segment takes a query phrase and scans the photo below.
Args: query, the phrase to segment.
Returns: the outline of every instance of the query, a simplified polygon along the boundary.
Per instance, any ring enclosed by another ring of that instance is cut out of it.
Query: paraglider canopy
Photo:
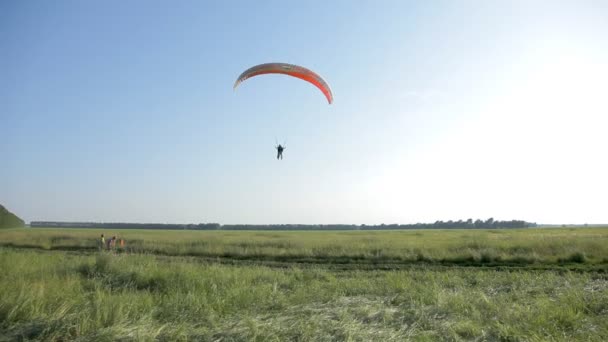
[[[333,103],[333,95],[329,86],[321,76],[310,70],[300,66],[284,63],[266,63],[251,67],[242,73],[237,79],[234,85],[233,89],[237,89],[238,85],[249,78],[259,75],[268,74],[284,74],[304,80],[314,85],[323,92],[329,104]]]

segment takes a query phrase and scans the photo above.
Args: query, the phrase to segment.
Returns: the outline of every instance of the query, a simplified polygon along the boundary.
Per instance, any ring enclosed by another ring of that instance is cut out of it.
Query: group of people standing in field
[[[111,237],[106,240],[104,234],[101,234],[101,236],[98,243],[98,246],[100,250],[115,250],[119,249],[123,250],[125,246],[125,240],[121,238],[117,239],[116,235]]]

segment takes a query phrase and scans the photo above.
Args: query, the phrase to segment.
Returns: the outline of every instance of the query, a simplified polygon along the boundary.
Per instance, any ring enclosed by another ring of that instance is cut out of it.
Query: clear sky
[[[608,223],[608,1],[325,1],[0,1],[0,202],[26,220],[127,221],[131,222],[308,223],[409,223],[468,218],[522,219],[542,223]],[[277,74],[249,79],[233,92],[232,85],[242,70],[263,62],[290,62],[318,71],[332,86],[335,102],[329,106],[320,91],[306,82]],[[284,160],[276,161],[275,139],[288,142]]]

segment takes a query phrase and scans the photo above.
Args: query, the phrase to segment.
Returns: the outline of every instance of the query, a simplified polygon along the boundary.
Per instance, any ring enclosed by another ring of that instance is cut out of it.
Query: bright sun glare
[[[415,155],[406,157],[386,167],[385,171],[362,187],[362,197],[372,194],[375,211],[388,220],[398,221],[404,215],[423,217],[429,220],[463,218],[463,213],[485,213],[488,217],[499,211],[506,215],[523,216],[541,222],[558,223],[574,216],[585,222],[602,220],[601,196],[608,192],[607,182],[597,183],[608,170],[608,162],[604,156],[606,144],[604,136],[608,111],[608,102],[604,93],[608,72],[608,65],[579,50],[565,51],[554,50],[534,53],[509,68],[493,96],[487,98],[465,124],[447,134],[438,144],[428,146]]]

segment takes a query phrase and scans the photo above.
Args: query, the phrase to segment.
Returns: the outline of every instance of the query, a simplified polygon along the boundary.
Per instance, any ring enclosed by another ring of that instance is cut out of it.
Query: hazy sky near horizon
[[[258,223],[409,223],[471,218],[520,219],[542,223],[607,223],[608,182],[608,2],[604,1],[291,1],[2,1],[0,9],[0,203],[26,220]],[[319,72],[333,88],[335,103],[329,106],[320,92],[308,83],[278,74],[249,79],[235,91],[231,88],[237,76],[247,68],[266,61],[299,64]],[[276,161],[275,139],[288,142],[284,160]]]

